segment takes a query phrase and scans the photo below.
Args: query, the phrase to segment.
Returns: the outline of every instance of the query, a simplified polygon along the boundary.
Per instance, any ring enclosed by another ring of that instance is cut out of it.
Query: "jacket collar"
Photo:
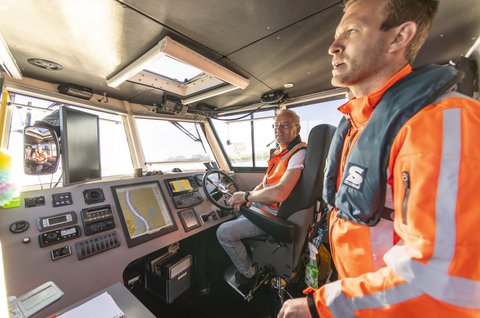
[[[282,150],[280,147],[277,148],[273,154],[273,155],[277,155],[282,153],[287,152],[291,149],[296,145],[301,142],[301,138],[300,135],[297,135],[287,146],[287,147]]]
[[[386,91],[401,79],[412,72],[412,68],[410,64],[407,64],[394,75],[391,79],[387,81],[385,85],[377,91],[367,95],[359,97],[355,97],[344,104],[338,108],[343,114],[348,114],[356,126],[362,126],[366,124],[372,113],[374,109]]]

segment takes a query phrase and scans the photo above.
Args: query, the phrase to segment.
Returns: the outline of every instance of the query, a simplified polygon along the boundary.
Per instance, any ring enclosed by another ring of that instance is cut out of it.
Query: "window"
[[[146,164],[149,171],[157,170],[164,171],[170,171],[175,168],[182,170],[205,170],[204,162],[211,162],[214,158],[202,130],[201,124],[198,123],[152,119],[136,118],[136,122],[141,142]]]
[[[62,104],[52,101],[19,94],[11,94],[12,117],[10,127],[9,139],[7,147],[13,156],[13,164],[14,174],[19,177],[17,180],[19,186],[33,186],[41,184],[50,184],[51,187],[61,180],[62,170],[61,160],[57,171],[52,175],[25,175],[23,169],[23,133],[25,127],[31,125],[40,120],[57,109]],[[102,170],[102,177],[123,174],[132,174],[133,167],[121,116],[119,115],[96,111],[70,106],[85,112],[90,112],[99,115],[100,119],[99,123],[100,129],[100,146]]]
[[[222,119],[212,120],[213,124],[232,167],[267,167],[267,162],[270,155],[270,148],[275,148],[274,138],[274,133],[271,127],[274,122],[274,110],[266,111],[256,112],[245,118],[234,120],[243,116],[237,115],[222,117]]]
[[[347,101],[344,99],[338,99],[330,101],[312,104],[303,106],[294,107],[288,108],[294,111],[298,114],[300,118],[301,130],[300,135],[303,141],[307,141],[310,130],[317,125],[322,124],[329,124],[337,127],[343,115],[336,109]]]
[[[102,171],[102,177],[128,174],[132,176],[133,170],[133,166],[128,144],[126,137],[121,115],[114,114],[91,110],[77,107],[79,110],[95,114],[99,116],[100,144],[100,155]]]
[[[270,150],[276,147],[274,132],[272,128],[275,114],[273,110],[268,111],[258,111],[244,118],[239,114],[222,117],[221,119],[211,120],[229,160],[232,168],[255,168],[260,167],[265,168],[270,155]],[[342,116],[337,108],[347,101],[343,99],[334,100],[301,106],[289,107],[299,115],[300,119],[301,130],[300,135],[303,141],[307,141],[310,130],[315,126],[319,124],[325,123],[337,126]]]

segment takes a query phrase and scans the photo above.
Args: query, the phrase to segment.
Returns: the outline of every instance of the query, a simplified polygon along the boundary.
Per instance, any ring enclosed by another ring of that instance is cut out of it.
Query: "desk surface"
[[[93,298],[107,291],[112,297],[116,303],[124,313],[126,317],[134,317],[151,318],[155,318],[155,316],[133,295],[124,285],[118,282],[90,296],[85,298],[78,302],[60,311],[65,312],[80,305]]]

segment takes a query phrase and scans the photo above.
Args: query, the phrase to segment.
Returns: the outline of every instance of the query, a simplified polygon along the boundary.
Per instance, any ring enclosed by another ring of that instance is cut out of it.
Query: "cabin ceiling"
[[[163,91],[129,82],[124,82],[117,88],[108,87],[105,80],[119,71],[151,48],[167,35],[190,48],[250,80],[248,87],[203,100],[202,103],[218,108],[233,106],[246,106],[260,102],[261,95],[269,91],[282,89],[292,98],[331,89],[330,78],[331,71],[330,56],[326,53],[333,38],[335,28],[342,15],[341,1],[329,0],[230,0],[226,1],[208,0],[0,0],[0,30],[24,76],[57,84],[68,82],[92,88],[95,93],[140,104],[153,105],[162,99]],[[466,53],[480,34],[480,0],[440,0],[440,10],[428,40],[418,57],[415,66],[419,66],[431,62],[443,64]],[[29,58],[41,58],[61,64],[64,68],[59,71],[41,69],[28,63]],[[283,89],[284,83],[294,83],[293,88]]]

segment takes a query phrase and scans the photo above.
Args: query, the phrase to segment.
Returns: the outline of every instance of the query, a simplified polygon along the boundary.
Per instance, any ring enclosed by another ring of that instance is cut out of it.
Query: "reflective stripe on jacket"
[[[324,286],[314,292],[314,300],[320,317],[480,317],[480,254],[477,247],[480,236],[478,228],[480,221],[480,201],[476,199],[480,177],[480,148],[475,137],[480,129],[480,103],[459,95],[446,96],[423,109],[405,123],[395,137],[390,152],[387,182],[392,186],[394,209],[394,229],[402,241],[385,253],[384,261],[388,265],[378,268],[374,263],[371,253],[369,227],[336,218],[336,212],[332,213],[331,242],[335,264],[342,279]],[[362,123],[367,122],[373,109],[385,90],[409,72],[409,65],[395,75],[385,88],[361,100],[353,100],[342,107],[342,111],[350,107],[358,132],[351,131],[350,139],[358,138]],[[348,139],[343,151],[348,153]],[[362,240],[362,230],[367,237]]]

